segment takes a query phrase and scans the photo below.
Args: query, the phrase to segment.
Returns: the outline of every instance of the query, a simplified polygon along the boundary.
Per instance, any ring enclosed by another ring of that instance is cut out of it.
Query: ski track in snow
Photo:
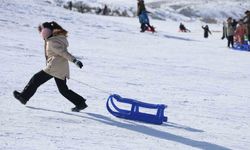
[[[187,24],[193,32],[189,33],[178,33],[178,22],[164,22],[152,20],[152,24],[156,26],[157,33],[140,33],[137,18],[107,17],[75,13],[49,4],[45,1],[27,0],[0,0],[0,47],[1,51],[0,56],[1,72],[0,79],[0,119],[0,149],[7,150],[42,150],[46,149],[50,150],[61,149],[73,150],[92,149],[156,149],[163,150],[168,149],[181,150],[200,149],[223,150],[232,149],[245,150],[249,149],[250,111],[249,101],[250,97],[250,80],[249,61],[250,53],[246,52],[236,51],[226,48],[226,41],[220,41],[221,33],[214,32],[208,39],[203,39],[201,24],[196,22]],[[22,90],[32,75],[44,67],[45,63],[43,49],[43,42],[37,32],[37,26],[42,22],[56,20],[69,31],[69,51],[83,61],[84,66],[81,71],[71,63],[71,78],[82,82],[68,80],[68,86],[88,99],[88,108],[82,112],[78,113],[69,112],[72,105],[60,95],[53,80],[41,86],[25,107],[12,97],[12,90]],[[117,93],[124,97],[133,98],[146,102],[167,104],[166,114],[169,118],[169,122],[159,126],[116,118],[106,111],[105,102],[109,95],[106,93]],[[209,25],[212,30],[221,30],[221,25]],[[80,83],[89,85],[99,89],[94,89]]]

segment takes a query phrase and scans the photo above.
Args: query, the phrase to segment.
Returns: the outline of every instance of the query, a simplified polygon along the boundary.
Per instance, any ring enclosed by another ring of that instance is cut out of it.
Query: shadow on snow
[[[168,38],[179,40],[188,41],[197,41],[192,39],[180,37],[176,36],[168,35],[164,34],[163,37]]]
[[[229,148],[215,144],[203,141],[193,140],[188,138],[162,131],[142,125],[136,124],[131,122],[125,123],[120,122],[113,120],[110,118],[99,114],[91,113],[79,113],[82,114],[87,114],[88,116],[79,115],[75,113],[69,113],[61,111],[52,110],[48,109],[26,106],[28,108],[38,110],[51,112],[64,114],[79,117],[86,119],[88,119],[100,122],[108,125],[115,126],[144,134],[150,136],[158,138],[165,140],[177,142],[186,145],[201,149],[208,150],[212,149],[213,150],[229,150]],[[182,129],[193,132],[204,132],[204,131],[180,125],[173,123],[168,123],[163,125],[167,127],[172,127],[180,129]]]

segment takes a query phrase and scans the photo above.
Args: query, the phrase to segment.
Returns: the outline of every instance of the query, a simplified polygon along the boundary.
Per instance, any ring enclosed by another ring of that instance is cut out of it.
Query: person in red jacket
[[[243,23],[243,20],[240,20],[238,23],[238,25],[235,31],[235,38],[237,43],[242,44],[244,43],[244,36],[247,32],[246,31],[246,27]]]

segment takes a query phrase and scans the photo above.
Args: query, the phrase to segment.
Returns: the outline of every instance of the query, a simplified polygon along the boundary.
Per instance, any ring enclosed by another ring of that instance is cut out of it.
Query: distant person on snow
[[[235,32],[235,36],[236,42],[240,44],[244,44],[244,36],[246,33],[246,28],[244,24],[243,25],[243,20],[241,20],[238,22],[238,26],[236,28]]]
[[[70,10],[72,10],[72,5],[73,7],[72,1],[69,1],[68,4]]]
[[[243,21],[246,27],[247,33],[247,37],[250,44],[250,10],[247,10],[245,13],[246,16],[243,18]]]
[[[138,0],[137,7],[138,5],[137,14],[139,18],[139,20],[141,24],[141,32],[145,32],[146,31],[148,27],[153,31],[154,31],[154,28],[150,25],[149,20],[147,13],[148,13],[146,10],[144,2],[144,0]]]
[[[233,18],[232,25],[234,30],[236,30],[236,29],[238,22],[234,19]]]
[[[222,39],[227,38],[227,24],[224,20],[223,23],[222,35],[221,39],[224,40]]]
[[[186,28],[183,23],[180,23],[179,28],[180,32],[192,32]]]
[[[235,33],[232,21],[232,19],[230,16],[227,20],[227,32],[228,42],[228,46],[229,48],[231,44],[232,49],[234,46],[234,31]]]
[[[210,30],[209,31],[209,26],[207,25],[204,27],[203,25],[202,28],[204,31],[204,38],[208,38],[209,34],[212,34]]]
[[[86,108],[87,106],[85,102],[86,100],[82,97],[73,91],[67,88],[66,79],[67,77],[69,80],[69,67],[68,60],[74,63],[80,68],[82,68],[82,62],[78,60],[67,51],[68,44],[67,37],[67,31],[60,26],[60,25],[55,22],[46,22],[39,26],[39,31],[41,35],[45,41],[45,47],[46,67],[42,70],[37,73],[31,78],[29,82],[23,90],[22,92],[14,91],[13,93],[15,98],[19,100],[24,106],[35,93],[39,86],[46,82],[52,78],[54,78],[55,81],[60,93],[71,102],[76,106],[71,110],[77,112],[78,112]]]
[[[106,4],[105,3],[103,10],[102,15],[108,15],[108,8]]]

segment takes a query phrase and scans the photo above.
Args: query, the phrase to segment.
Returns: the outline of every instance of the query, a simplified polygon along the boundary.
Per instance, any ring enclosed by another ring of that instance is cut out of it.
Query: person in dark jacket
[[[148,13],[145,7],[144,0],[138,0],[137,7],[137,14],[139,18],[139,22],[141,23],[141,32],[144,32],[148,29],[146,28],[150,28],[151,31],[154,31],[154,27],[151,26],[149,20],[147,13]]]
[[[108,8],[106,4],[105,3],[103,10],[102,15],[108,15]]]
[[[185,27],[183,23],[180,23],[179,28],[180,32],[192,32],[190,30]]]
[[[206,27],[202,26],[202,28],[204,31],[204,38],[208,38],[209,34],[212,34],[210,30],[209,29],[208,25],[204,26]]]
[[[238,26],[238,21],[237,23],[236,19],[233,19],[232,24],[234,30],[236,30],[237,24]]]
[[[72,1],[69,1],[68,4],[70,10],[72,10],[72,5],[73,7]]]
[[[246,27],[247,33],[247,37],[249,42],[250,40],[250,10],[247,10],[245,13],[246,16],[243,18],[243,21]]]
[[[15,98],[19,100],[24,106],[35,93],[39,86],[46,82],[52,78],[54,78],[55,81],[60,93],[71,102],[76,106],[71,110],[77,112],[86,108],[87,106],[85,102],[87,100],[82,97],[73,91],[69,89],[66,83],[66,79],[69,78],[69,66],[68,61],[75,63],[79,68],[82,68],[83,64],[67,51],[68,44],[67,37],[67,31],[60,26],[60,25],[55,22],[46,22],[39,26],[39,31],[45,41],[45,49],[46,63],[46,67],[37,73],[33,76],[25,87],[22,92],[14,91],[13,93]]]

